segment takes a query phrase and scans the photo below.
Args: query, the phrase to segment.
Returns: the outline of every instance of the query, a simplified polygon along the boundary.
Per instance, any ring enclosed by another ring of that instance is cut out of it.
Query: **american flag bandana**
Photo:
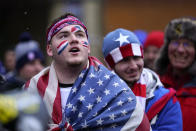
[[[71,25],[75,25],[73,24],[78,25],[79,25],[84,28],[87,38],[88,36],[87,29],[85,25],[77,18],[73,16],[68,16],[68,17],[61,20],[52,25],[48,28],[47,34],[46,38],[47,36],[47,43],[48,45],[54,35],[60,31],[60,30],[66,26]]]
[[[59,128],[60,129],[65,128],[65,129],[69,128],[65,125],[71,125],[73,130],[107,131],[119,131],[150,130],[150,125],[146,124],[146,119],[145,118],[144,111],[133,93],[130,89],[115,73],[110,71],[101,64],[99,62],[95,57],[89,57],[89,66],[81,72],[79,76],[73,85],[67,101],[66,107],[61,107],[61,101],[60,90],[53,63],[52,63],[51,67],[45,69],[31,79],[29,83],[26,84],[26,87],[29,92],[39,93],[43,98],[48,110],[51,120],[49,125],[51,130]],[[65,111],[62,113],[62,109]]]

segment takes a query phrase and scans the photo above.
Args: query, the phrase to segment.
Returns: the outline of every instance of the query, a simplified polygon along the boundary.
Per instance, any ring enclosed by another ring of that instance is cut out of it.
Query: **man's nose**
[[[130,58],[132,59],[129,59],[129,68],[137,68],[137,65],[134,59]]]
[[[78,44],[79,42],[76,36],[77,35],[71,34],[70,37],[70,42],[68,43],[73,44]]]
[[[184,45],[182,44],[184,43],[180,43],[177,47],[177,49],[179,52],[183,52],[185,49]]]
[[[151,53],[148,53],[147,58],[151,60],[154,60],[155,58],[155,54],[153,52],[149,52]]]

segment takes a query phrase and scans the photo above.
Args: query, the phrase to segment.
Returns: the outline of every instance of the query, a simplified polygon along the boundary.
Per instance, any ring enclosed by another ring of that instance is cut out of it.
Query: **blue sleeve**
[[[182,128],[182,116],[181,109],[180,105],[178,101],[176,102],[173,101],[173,97],[172,100],[171,98],[163,109],[158,115],[158,117],[155,124],[150,126],[152,126],[153,131],[164,131],[162,130],[167,131],[165,130],[169,131],[173,131],[175,130],[180,131],[184,130]]]

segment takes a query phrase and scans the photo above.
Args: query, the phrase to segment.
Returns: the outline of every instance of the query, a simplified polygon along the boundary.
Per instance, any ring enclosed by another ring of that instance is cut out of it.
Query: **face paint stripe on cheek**
[[[62,47],[62,43],[63,45],[66,41],[67,43],[67,40],[63,41],[57,46],[57,50],[61,45]]]
[[[88,42],[82,41],[82,45],[85,47],[88,47]]]
[[[57,49],[58,55],[60,55],[63,50],[67,47],[68,43],[67,39],[66,41],[61,42],[58,46]]]

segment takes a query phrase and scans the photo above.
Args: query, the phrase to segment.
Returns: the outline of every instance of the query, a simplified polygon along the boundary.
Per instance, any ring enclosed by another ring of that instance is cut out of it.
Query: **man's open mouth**
[[[73,53],[78,52],[80,51],[79,48],[75,47],[71,48],[69,52],[75,52]]]

